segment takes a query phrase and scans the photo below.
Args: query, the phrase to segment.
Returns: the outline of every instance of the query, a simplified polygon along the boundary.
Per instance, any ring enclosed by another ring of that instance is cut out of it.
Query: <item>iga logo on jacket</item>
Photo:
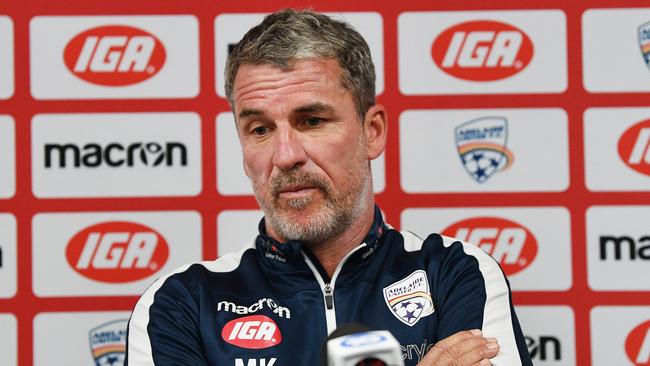
[[[228,322],[223,328],[221,333],[224,340],[231,344],[242,348],[251,349],[261,349],[276,346],[282,342],[282,336],[279,328],[275,322],[269,317],[262,315],[253,315],[235,319]]]
[[[450,27],[443,31],[434,41],[432,48],[433,59],[438,67],[449,75],[462,79],[472,81],[492,81],[504,79],[514,75],[526,68],[533,56],[533,45],[531,39],[521,30],[509,24],[495,21],[483,20],[464,22]]]
[[[66,46],[64,52],[64,60],[67,67],[74,75],[90,83],[106,86],[124,86],[139,83],[152,77],[158,73],[165,64],[166,56],[165,48],[159,39],[152,34],[134,27],[121,25],[109,25],[92,28],[76,35]]]
[[[453,237],[465,242],[476,245],[489,254],[498,261],[506,275],[513,275],[525,269],[533,262],[537,255],[538,247],[537,240],[527,228],[520,224],[506,219],[494,217],[477,217],[466,219],[453,224],[442,231],[442,235]]]
[[[165,239],[156,231],[144,225],[130,222],[114,221],[96,224],[86,228],[74,235],[67,245],[66,252],[66,257],[69,264],[75,271],[87,278],[103,282],[114,283],[122,283],[140,280],[152,275],[164,266],[169,256],[169,248]]]

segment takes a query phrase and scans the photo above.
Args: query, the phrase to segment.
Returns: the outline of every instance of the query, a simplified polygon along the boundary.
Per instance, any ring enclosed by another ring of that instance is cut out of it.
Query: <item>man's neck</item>
[[[374,218],[374,204],[362,214],[344,231],[340,234],[323,242],[308,245],[330,278],[332,278],[337,266],[348,253],[361,244],[373,224]]]
[[[357,246],[361,244],[373,224],[375,207],[374,200],[370,200],[369,204],[365,207],[363,211],[344,231],[337,235],[317,243],[306,243],[318,260],[330,278],[333,276],[337,266],[344,257]],[[266,231],[269,236],[279,241],[284,241],[267,223]]]

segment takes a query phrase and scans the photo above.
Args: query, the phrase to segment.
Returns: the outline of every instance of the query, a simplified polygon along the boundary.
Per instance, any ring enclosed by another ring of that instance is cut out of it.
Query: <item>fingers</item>
[[[470,331],[461,331],[438,342],[432,348],[422,360],[419,366],[487,366],[491,365],[489,359],[497,355],[499,348],[496,338],[484,338],[479,330],[472,330]]]

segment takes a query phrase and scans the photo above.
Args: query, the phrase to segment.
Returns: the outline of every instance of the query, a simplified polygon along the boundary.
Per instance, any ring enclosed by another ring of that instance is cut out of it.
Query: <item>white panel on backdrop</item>
[[[0,16],[0,100],[10,98],[14,92],[14,46],[13,23],[10,17],[6,16]]]
[[[136,113],[128,114],[107,113],[103,114],[37,114],[32,121],[33,192],[39,198],[82,197],[187,196],[199,195],[201,188],[201,136],[200,117],[195,113]]]
[[[35,294],[42,297],[61,296],[134,295],[139,295],[158,277],[172,271],[186,263],[200,261],[202,256],[201,216],[195,211],[160,211],[156,212],[106,212],[37,214],[32,221],[33,239],[33,284]]]
[[[570,307],[566,306],[516,306],[516,313],[525,336],[527,344],[533,363],[539,366],[576,366],[576,353],[574,313]]]
[[[16,219],[12,214],[0,213],[0,298],[11,298],[16,294],[17,286],[17,234]]]
[[[595,290],[632,291],[650,291],[650,206],[592,206],[587,211],[587,255],[589,286]]]
[[[584,145],[586,185],[591,191],[650,191],[650,108],[588,108],[584,114]]]
[[[0,198],[9,198],[14,196],[16,188],[15,163],[16,155],[15,132],[14,119],[10,116],[4,115],[0,115]]]
[[[490,94],[532,92],[539,93],[562,93],[567,86],[566,16],[562,10],[512,10],[508,11],[475,11],[403,12],[398,19],[399,85],[401,92],[408,95],[438,94]]]
[[[196,17],[189,15],[167,16],[36,16],[30,22],[30,48],[31,94],[36,99],[110,99],[133,98],[193,98],[199,94],[199,48],[198,21]]]
[[[567,290],[572,286],[570,217],[567,209],[559,207],[519,208],[505,207],[503,208],[410,208],[401,212],[401,229],[413,232],[423,238],[431,233],[438,232],[477,245],[490,254],[499,262],[509,279],[512,290]]]
[[[248,30],[261,22],[266,14],[262,13],[248,13],[246,14],[222,14],[216,17],[214,22],[215,42],[215,62],[216,90],[218,95],[225,98],[224,79],[224,72],[229,48],[239,42]],[[376,80],[375,90],[377,95],[381,94],[384,89],[384,66],[383,49],[384,45],[383,32],[383,20],[381,14],[373,12],[344,12],[340,13],[322,13],[336,19],[345,21],[354,27],[362,36],[368,44],[375,68]]]
[[[218,215],[217,222],[217,255],[221,256],[230,252],[238,251],[245,247],[250,245],[255,239],[258,234],[258,225],[261,219],[264,215],[261,210],[227,210],[222,212]]]
[[[650,306],[597,306],[591,310],[590,318],[591,328],[591,342],[592,366],[633,365],[641,366],[650,364]]]
[[[650,8],[628,9],[588,9],[582,16],[582,39],[583,77],[585,88],[591,92],[645,92],[650,91]]]
[[[225,195],[253,195],[253,191],[251,183],[244,171],[243,166],[243,157],[239,140],[232,112],[223,112],[218,115],[216,120],[217,188],[220,194]],[[373,175],[373,188],[375,193],[379,193],[383,191],[385,187],[385,162],[384,153],[370,163]]]
[[[569,179],[567,114],[561,109],[469,109],[465,110],[435,110],[405,111],[400,116],[400,143],[401,185],[406,192],[415,193],[545,191],[563,191],[568,187]]]
[[[123,365],[126,346],[126,332],[130,312],[58,312],[56,313],[40,313],[34,319],[34,366],[69,365],[106,365],[119,366]]]
[[[17,366],[17,322],[15,316],[12,314],[0,313],[0,355],[2,355],[2,362],[3,366]]]

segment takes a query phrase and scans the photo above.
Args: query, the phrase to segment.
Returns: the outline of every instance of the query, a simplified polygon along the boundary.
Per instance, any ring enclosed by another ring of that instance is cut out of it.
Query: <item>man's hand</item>
[[[469,331],[462,331],[454,334],[440,341],[434,345],[417,366],[491,366],[489,359],[497,355],[499,348],[496,338],[484,338],[480,330],[476,329]]]

